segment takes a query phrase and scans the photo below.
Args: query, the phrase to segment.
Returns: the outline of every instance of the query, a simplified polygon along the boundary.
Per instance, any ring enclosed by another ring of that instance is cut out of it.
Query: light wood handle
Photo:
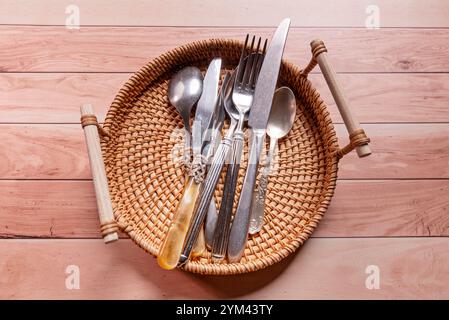
[[[360,129],[360,125],[351,111],[348,101],[338,81],[336,74],[328,60],[326,48],[323,41],[319,40],[313,40],[311,43],[313,57],[319,65],[325,79],[329,87],[349,134],[351,139],[351,143],[358,138],[360,139],[360,135],[365,135],[363,131]],[[364,157],[371,154],[371,150],[367,142],[364,142],[357,145],[355,148],[359,157]],[[307,73],[311,70],[310,66],[314,64],[312,62],[307,68]],[[367,141],[369,140],[362,137],[363,140],[358,141]]]
[[[177,266],[182,250],[185,239],[193,213],[195,204],[199,194],[200,186],[199,184],[195,183],[194,179],[189,178],[185,186],[181,201],[179,202],[177,210],[170,225],[167,235],[159,252],[157,260],[159,265],[163,268],[169,270],[173,269]]]
[[[114,218],[113,213],[104,163],[101,151],[100,140],[97,126],[93,123],[89,124],[83,126],[85,136],[93,179],[101,227],[103,238],[105,243],[109,243],[118,240],[117,225]],[[93,108],[90,104],[86,104],[81,107],[81,116],[94,116]]]

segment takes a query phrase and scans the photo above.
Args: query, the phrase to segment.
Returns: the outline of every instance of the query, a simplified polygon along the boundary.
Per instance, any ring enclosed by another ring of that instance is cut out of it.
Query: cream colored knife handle
[[[194,179],[190,178],[189,179],[186,184],[182,198],[178,205],[178,207],[170,226],[167,235],[161,248],[157,259],[159,265],[163,268],[168,270],[173,269],[177,266],[180,257],[184,242],[189,226],[191,218],[193,213],[196,200],[199,194],[200,185],[194,182]]]

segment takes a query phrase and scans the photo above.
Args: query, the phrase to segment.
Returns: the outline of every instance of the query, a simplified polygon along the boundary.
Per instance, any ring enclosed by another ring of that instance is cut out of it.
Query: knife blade
[[[214,116],[218,103],[218,92],[221,66],[222,62],[221,58],[214,58],[209,65],[203,82],[203,92],[197,104],[194,121],[192,129],[192,146],[194,150],[194,154],[199,155],[201,154],[203,146],[208,139],[208,135],[210,135],[209,128],[211,128]]]
[[[272,39],[260,71],[255,90],[253,103],[251,107],[248,122],[249,126],[254,129],[265,129],[267,125],[273,98],[278,78],[281,61],[290,24],[290,19],[287,18],[282,21],[278,27]]]
[[[237,208],[232,225],[228,246],[228,258],[231,263],[239,261],[243,254],[247,239],[251,215],[252,197],[256,178],[259,159],[264,143],[266,129],[276,86],[278,79],[280,66],[283,53],[290,24],[290,19],[287,18],[282,21],[276,30],[262,64],[255,90],[253,103],[251,107],[248,123],[252,130],[252,138],[247,168]]]

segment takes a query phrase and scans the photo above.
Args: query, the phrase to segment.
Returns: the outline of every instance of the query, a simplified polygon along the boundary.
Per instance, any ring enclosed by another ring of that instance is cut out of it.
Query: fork
[[[179,265],[185,264],[188,260],[205,218],[206,214],[225,162],[228,158],[229,152],[233,143],[234,133],[237,133],[240,140],[240,149],[243,149],[243,128],[245,115],[251,106],[252,102],[252,96],[251,92],[254,92],[255,82],[259,70],[261,65],[261,59],[254,60],[252,53],[255,40],[254,36],[248,57],[243,65],[247,51],[247,46],[249,35],[247,35],[243,49],[240,58],[238,69],[240,76],[236,87],[240,94],[236,99],[239,99],[240,104],[239,115],[239,121],[230,126],[225,136],[221,142],[213,158],[210,168],[204,181],[203,189],[196,203],[196,209],[191,221],[181,256],[179,261]]]
[[[236,187],[244,141],[243,127],[246,120],[247,115],[250,110],[252,103],[255,87],[267,44],[266,39],[263,47],[262,54],[259,53],[261,42],[261,38],[258,39],[257,46],[253,53],[254,44],[256,39],[253,35],[248,57],[244,59],[249,38],[249,35],[247,35],[240,59],[233,87],[232,98],[235,108],[238,112],[238,124],[233,138],[232,151],[226,175],[223,193],[223,197],[215,230],[212,247],[212,259],[216,262],[223,260],[225,256],[229,238],[231,219]]]

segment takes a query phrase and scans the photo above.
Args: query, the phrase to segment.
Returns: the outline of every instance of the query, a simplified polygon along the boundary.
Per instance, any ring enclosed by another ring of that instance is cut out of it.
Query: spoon
[[[171,79],[168,88],[168,97],[170,102],[176,109],[182,118],[185,132],[184,137],[184,153],[183,159],[185,164],[190,164],[190,142],[191,138],[190,116],[192,108],[197,102],[202,94],[203,82],[203,78],[199,69],[195,67],[185,67],[175,74]]]
[[[168,92],[169,100],[175,107],[183,119],[185,132],[185,139],[184,164],[190,164],[190,117],[191,110],[202,94],[203,83],[202,76],[198,68],[192,67],[186,67],[173,76],[170,82]],[[198,184],[195,183],[193,179],[186,179],[186,183],[183,194],[176,213],[173,218],[166,236],[157,257],[158,263],[162,268],[169,270],[176,267],[183,244],[183,239],[187,231],[191,209],[199,192]],[[205,243],[199,239],[198,244]]]
[[[273,98],[272,110],[271,109],[267,126],[267,134],[270,138],[270,147],[266,163],[265,164],[261,171],[261,175],[258,186],[253,195],[253,202],[249,232],[250,234],[254,234],[260,231],[263,224],[266,194],[267,186],[272,162],[276,153],[276,149],[278,144],[278,140],[282,138],[288,134],[292,127],[296,116],[296,102],[295,97],[291,89],[287,87],[282,87],[277,89]]]

